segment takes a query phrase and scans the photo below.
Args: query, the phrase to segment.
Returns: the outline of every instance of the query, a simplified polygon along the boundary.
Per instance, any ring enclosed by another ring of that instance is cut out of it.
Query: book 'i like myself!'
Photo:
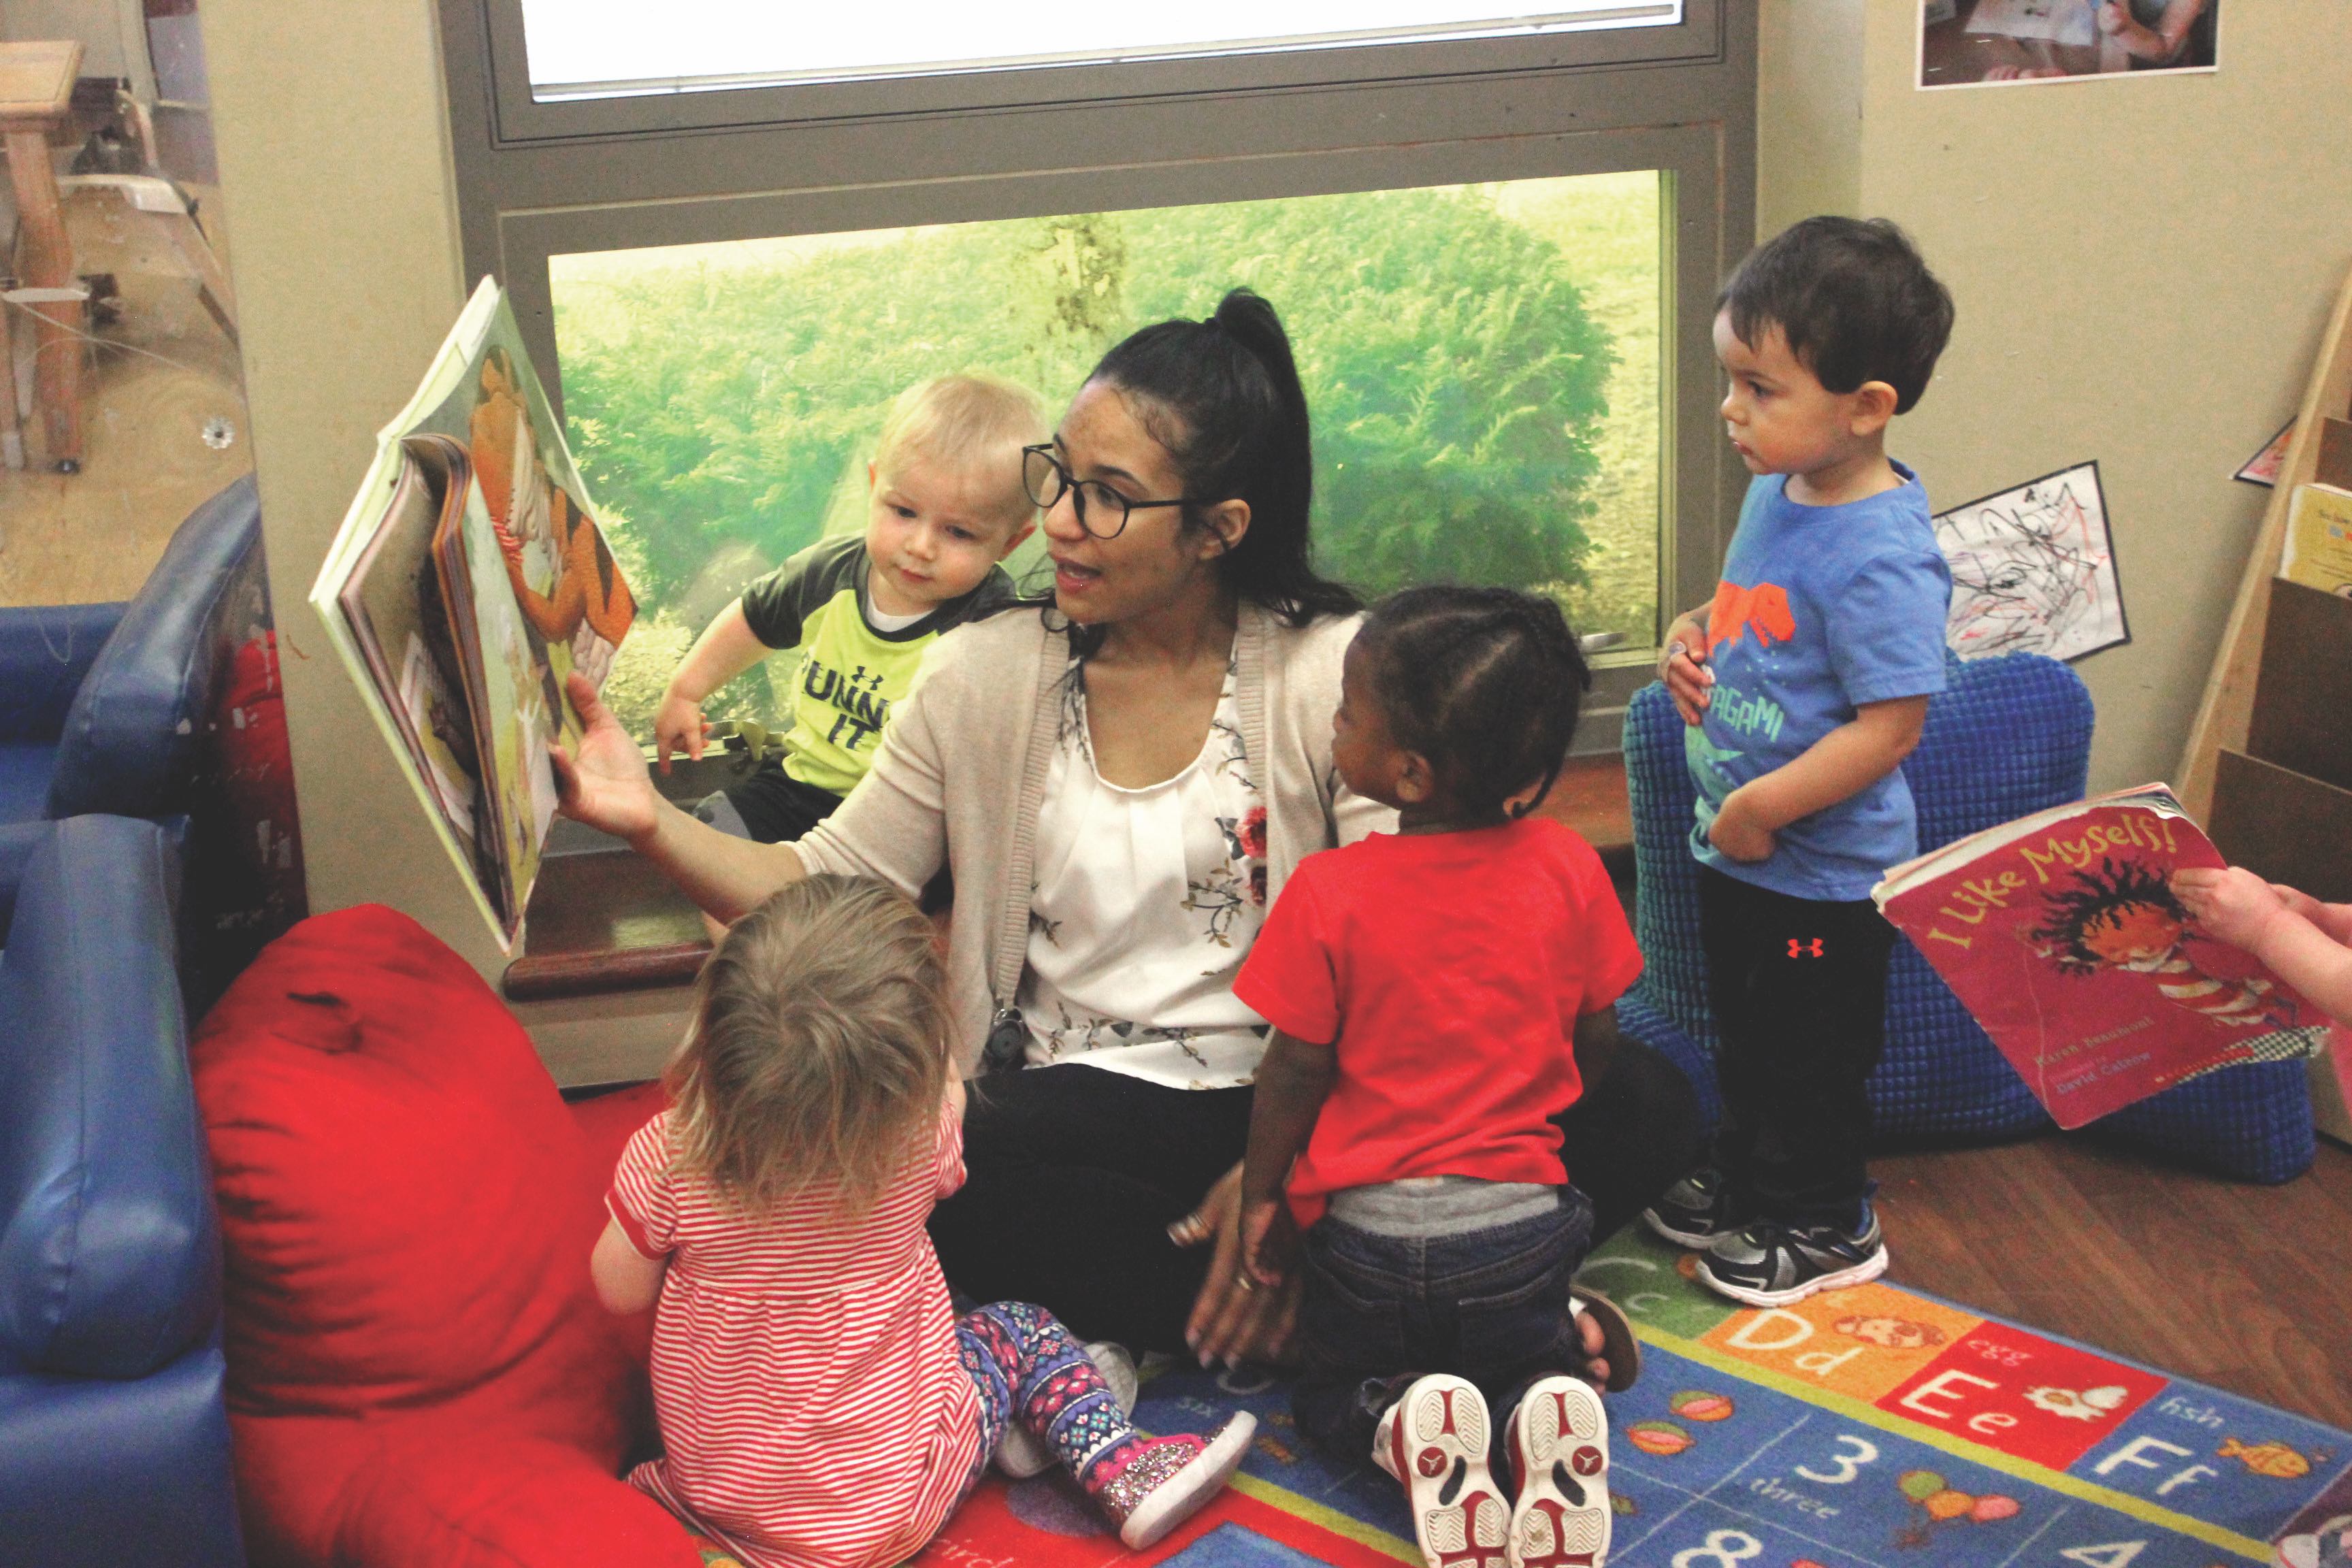
[[[2329,1020],[2250,955],[2206,936],[2169,889],[2175,869],[2226,864],[2166,786],[2156,784],[2056,807],[1970,837],[1890,869],[1873,893],[1879,909],[1929,961],[2062,1128],[2075,1128],[2192,1077],[2242,1062],[2303,1058],[2322,1049]]]

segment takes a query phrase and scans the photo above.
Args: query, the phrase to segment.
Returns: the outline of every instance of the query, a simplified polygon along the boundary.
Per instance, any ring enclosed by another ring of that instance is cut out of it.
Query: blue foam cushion
[[[83,679],[128,606],[119,604],[0,608],[0,742],[37,742],[53,744],[62,731],[67,714]]]
[[[2178,1160],[2236,1179],[2275,1184],[2295,1178],[2310,1166],[2315,1155],[2315,1139],[2307,1069],[2302,1062],[2273,1062],[2230,1068],[2192,1079],[2110,1115],[2085,1130],[2094,1135],[2130,1146],[2158,1151]]]
[[[249,474],[222,490],[187,517],[81,683],[63,724],[46,815],[59,818],[92,813],[155,817],[188,811],[190,783],[202,765],[217,689],[230,665],[229,649],[257,636],[268,625],[257,491]]]
[[[2069,668],[2037,655],[2019,654],[1950,665],[1950,689],[1932,701],[1920,744],[1904,769],[1916,802],[1922,851],[2084,795],[2094,713],[2086,689]],[[1620,1012],[1621,1026],[1683,1064],[1710,1108],[1717,1102],[1711,1055],[1717,1044],[1699,939],[1697,868],[1687,849],[1696,795],[1682,753],[1684,727],[1662,685],[1637,692],[1625,716],[1624,746],[1634,820],[1637,879],[1636,932],[1647,968]],[[1906,942],[1889,963],[1885,1050],[1870,1086],[1875,1134],[1889,1141],[1992,1141],[2028,1134],[2052,1125],[2029,1089],[1921,955]],[[2305,1168],[2314,1153],[2307,1085],[2299,1064],[2268,1064],[2218,1072],[2154,1097],[2097,1123],[2099,1134],[2243,1179],[2280,1182]]]
[[[189,1568],[243,1568],[245,1558],[236,1510],[230,1440],[222,1393],[224,1364],[219,1348],[207,1342],[149,1376],[127,1382],[0,1373],[0,1560],[14,1568],[83,1568],[95,1563],[170,1563]]]
[[[173,943],[176,851],[171,829],[150,822],[90,816],[49,824],[25,872],[5,952],[0,952],[0,1371],[125,1379],[142,1378],[188,1352],[212,1329],[219,1314],[219,1247],[203,1135],[194,1102]]]
[[[58,758],[54,742],[0,741],[0,823],[31,822],[42,818]]]
[[[49,833],[45,821],[0,823],[0,948],[5,948],[16,905],[17,888],[33,854]]]

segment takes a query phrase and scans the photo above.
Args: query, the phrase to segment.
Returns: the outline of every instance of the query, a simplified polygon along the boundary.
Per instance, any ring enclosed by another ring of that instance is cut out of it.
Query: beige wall
[[[381,900],[411,913],[488,974],[503,962],[306,603],[313,576],[373,455],[375,430],[403,405],[464,300],[436,40],[430,0],[341,0],[331,5],[288,5],[278,0],[204,0],[201,10],[241,328],[247,385],[313,911]]]
[[[1958,299],[1958,326],[1930,393],[1895,429],[1895,453],[1917,467],[1938,504],[1956,503],[2091,458],[2100,460],[2134,642],[2077,664],[2099,707],[2094,788],[2172,775],[2267,493],[2228,478],[2298,404],[2326,311],[2352,263],[2352,11],[2339,0],[2223,0],[2219,73],[2100,79],[1999,88],[1916,89],[1916,0],[1765,0],[1759,211],[1773,228],[1820,205],[1895,218],[1912,232]],[[1855,21],[1861,21],[1859,160],[1849,203],[1841,200],[1834,155],[1812,171],[1773,166],[1773,159],[1803,154],[1850,104]]]
[[[1855,215],[1860,200],[1864,78],[1864,0],[1765,0],[1759,19],[1758,216],[1759,236],[1770,235],[1806,216],[1822,213]]]

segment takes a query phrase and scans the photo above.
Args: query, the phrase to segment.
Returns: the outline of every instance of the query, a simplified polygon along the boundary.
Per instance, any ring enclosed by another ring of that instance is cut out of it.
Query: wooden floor
[[[2235,1184],[2175,1170],[2077,1138],[2053,1137],[2000,1148],[1884,1157],[1873,1163],[1895,1282],[2343,1427],[2352,1428],[2352,1152],[2324,1141],[2313,1172],[2280,1188]]]

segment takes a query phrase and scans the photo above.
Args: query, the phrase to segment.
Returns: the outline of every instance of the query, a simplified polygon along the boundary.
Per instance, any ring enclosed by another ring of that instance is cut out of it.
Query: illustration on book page
[[[2129,640],[2097,467],[2090,461],[1952,509],[1933,519],[1938,542],[1952,571],[1954,588],[1948,624],[1948,645],[1964,659],[2027,650],[2066,661]]]

